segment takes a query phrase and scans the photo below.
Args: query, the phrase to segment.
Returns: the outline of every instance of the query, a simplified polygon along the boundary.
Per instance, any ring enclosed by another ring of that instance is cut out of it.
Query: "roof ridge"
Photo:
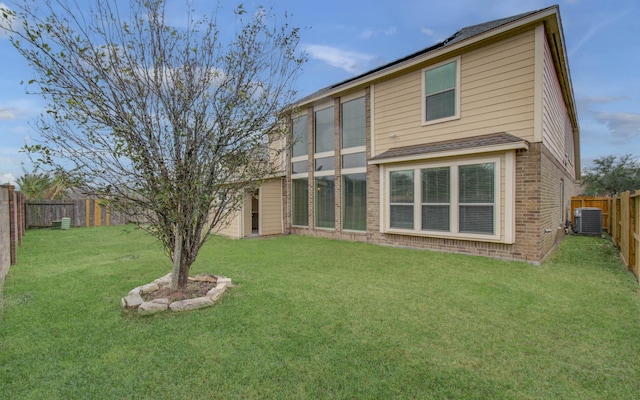
[[[488,31],[495,28],[499,27],[526,17],[557,6],[552,6],[541,9],[530,11],[511,16],[468,26],[464,27],[442,42],[446,46],[452,44]]]

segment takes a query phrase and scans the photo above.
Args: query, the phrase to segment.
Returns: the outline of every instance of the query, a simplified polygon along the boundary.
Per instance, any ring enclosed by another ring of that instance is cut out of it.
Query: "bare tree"
[[[231,29],[221,29],[215,17],[223,10],[220,6],[210,17],[197,17],[187,1],[182,24],[170,24],[166,14],[166,0],[131,0],[124,11],[117,0],[96,0],[88,10],[65,0],[24,0],[12,8],[2,10],[2,29],[9,32],[13,44],[33,68],[36,77],[27,84],[48,101],[47,111],[36,122],[43,142],[27,147],[42,163],[74,170],[82,179],[88,192],[110,200],[119,210],[145,213],[149,223],[143,227],[160,240],[173,264],[172,289],[184,289],[191,266],[208,235],[221,228],[230,214],[239,208],[243,191],[251,189],[282,167],[272,161],[283,148],[285,130],[279,123],[278,114],[295,96],[293,85],[305,57],[295,51],[299,41],[298,29],[290,26],[286,15],[279,19],[272,10],[260,7],[248,13],[241,5],[235,8]]]

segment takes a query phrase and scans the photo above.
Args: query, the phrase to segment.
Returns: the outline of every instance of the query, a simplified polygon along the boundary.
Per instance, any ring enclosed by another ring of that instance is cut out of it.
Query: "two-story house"
[[[292,144],[284,176],[265,183],[271,207],[262,207],[262,189],[253,197],[253,209],[261,211],[253,226],[259,231],[261,218],[271,218],[275,232],[290,233],[541,262],[564,236],[564,227],[580,174],[579,129],[559,9],[555,6],[524,14],[467,27],[442,42],[371,71],[315,92],[293,105],[291,122]]]

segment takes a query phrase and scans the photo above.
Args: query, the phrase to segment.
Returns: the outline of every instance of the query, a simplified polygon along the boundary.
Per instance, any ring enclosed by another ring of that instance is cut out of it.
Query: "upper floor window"
[[[459,114],[459,60],[456,60],[425,69],[423,77],[424,79],[424,120],[426,123],[457,118]]]
[[[341,104],[342,112],[342,149],[366,145],[366,131],[365,108],[365,97],[361,97]]]
[[[315,153],[320,153],[334,151],[334,111],[332,106],[315,112]]]
[[[292,137],[293,141],[292,148],[292,157],[302,156],[308,154],[308,147],[307,116],[305,115],[300,116],[300,117],[293,119],[293,132]]]

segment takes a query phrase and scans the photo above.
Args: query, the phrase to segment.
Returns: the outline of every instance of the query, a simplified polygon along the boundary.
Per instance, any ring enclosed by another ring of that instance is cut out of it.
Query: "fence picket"
[[[96,226],[123,225],[129,222],[125,216],[117,213],[112,213],[107,204],[97,199],[82,199],[78,200],[63,200],[28,201],[25,203],[26,221],[26,228],[37,228],[50,227],[53,221],[59,220],[64,217],[71,217],[71,225],[75,227],[86,226],[84,227]]]

